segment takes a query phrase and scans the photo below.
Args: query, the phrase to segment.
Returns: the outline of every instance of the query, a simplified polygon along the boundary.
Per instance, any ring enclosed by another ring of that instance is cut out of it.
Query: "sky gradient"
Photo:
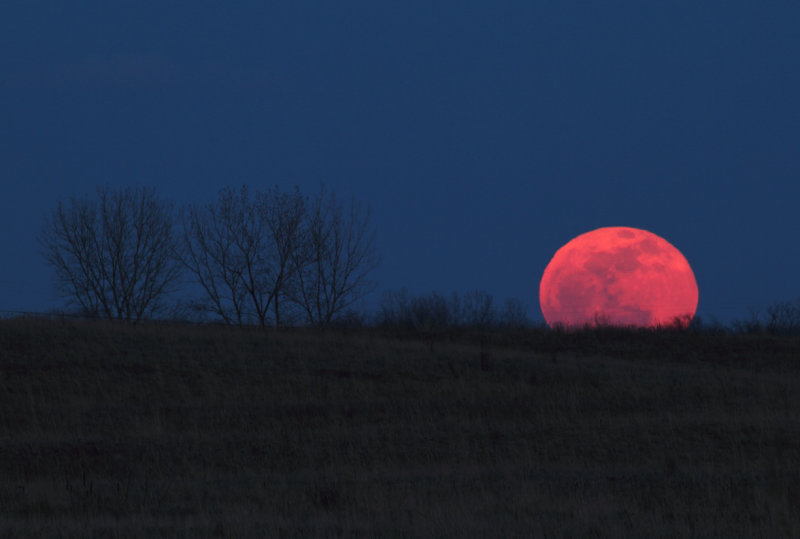
[[[96,186],[156,185],[159,194],[179,204],[211,202],[222,185],[299,187],[311,195],[323,181],[340,196],[353,196],[371,206],[382,264],[375,274],[379,291],[407,287],[411,293],[488,290],[500,301],[512,295],[524,301],[533,320],[543,320],[538,303],[538,280],[556,250],[575,236],[606,225],[648,229],[676,246],[692,265],[699,287],[699,315],[724,321],[748,317],[748,310],[800,297],[800,241],[800,160],[800,5],[796,2],[611,1],[345,1],[237,2],[51,1],[5,1],[0,9],[0,249],[0,309],[42,310],[60,305],[36,240],[44,214],[63,197],[93,193]]]

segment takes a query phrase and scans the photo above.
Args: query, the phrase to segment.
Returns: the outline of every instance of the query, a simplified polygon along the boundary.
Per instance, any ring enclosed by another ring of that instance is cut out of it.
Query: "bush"
[[[381,300],[375,320],[378,327],[404,327],[424,331],[450,329],[461,329],[516,328],[529,326],[529,322],[524,304],[516,298],[507,299],[500,313],[495,307],[493,296],[487,292],[480,290],[475,290],[462,294],[454,292],[449,296],[435,292],[413,297],[404,289],[386,292]]]

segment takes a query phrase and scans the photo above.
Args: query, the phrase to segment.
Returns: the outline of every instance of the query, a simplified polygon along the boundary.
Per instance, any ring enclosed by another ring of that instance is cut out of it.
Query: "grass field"
[[[509,332],[420,335],[374,330],[326,332],[159,325],[132,326],[98,322],[0,321],[0,537],[361,537],[800,536],[800,341],[797,337],[605,330],[566,333],[536,329]]]

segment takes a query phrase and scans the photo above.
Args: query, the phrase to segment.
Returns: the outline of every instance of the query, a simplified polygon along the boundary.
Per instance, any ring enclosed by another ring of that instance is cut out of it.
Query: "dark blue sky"
[[[209,202],[222,185],[294,186],[312,194],[322,180],[342,196],[353,195],[372,207],[382,265],[375,275],[381,290],[407,287],[413,292],[485,289],[498,298],[520,297],[539,321],[538,282],[553,252],[576,235],[601,226],[623,225],[648,229],[679,247],[694,268],[700,291],[699,314],[724,320],[747,317],[749,308],[800,297],[800,154],[800,4],[794,1],[510,1],[502,2],[389,0],[260,2],[4,1],[0,11],[0,240],[0,309],[39,310],[58,305],[48,269],[34,240],[46,211],[65,195],[92,193],[96,185],[157,185],[160,194],[177,202]]]

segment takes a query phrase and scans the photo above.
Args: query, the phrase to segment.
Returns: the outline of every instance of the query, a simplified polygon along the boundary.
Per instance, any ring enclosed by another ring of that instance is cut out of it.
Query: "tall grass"
[[[603,330],[566,333],[538,329],[421,335],[392,330],[329,331],[240,329],[217,326],[122,325],[105,322],[0,321],[0,535],[11,537],[341,537],[718,536],[798,536],[800,522],[800,342],[797,338],[688,332]]]

